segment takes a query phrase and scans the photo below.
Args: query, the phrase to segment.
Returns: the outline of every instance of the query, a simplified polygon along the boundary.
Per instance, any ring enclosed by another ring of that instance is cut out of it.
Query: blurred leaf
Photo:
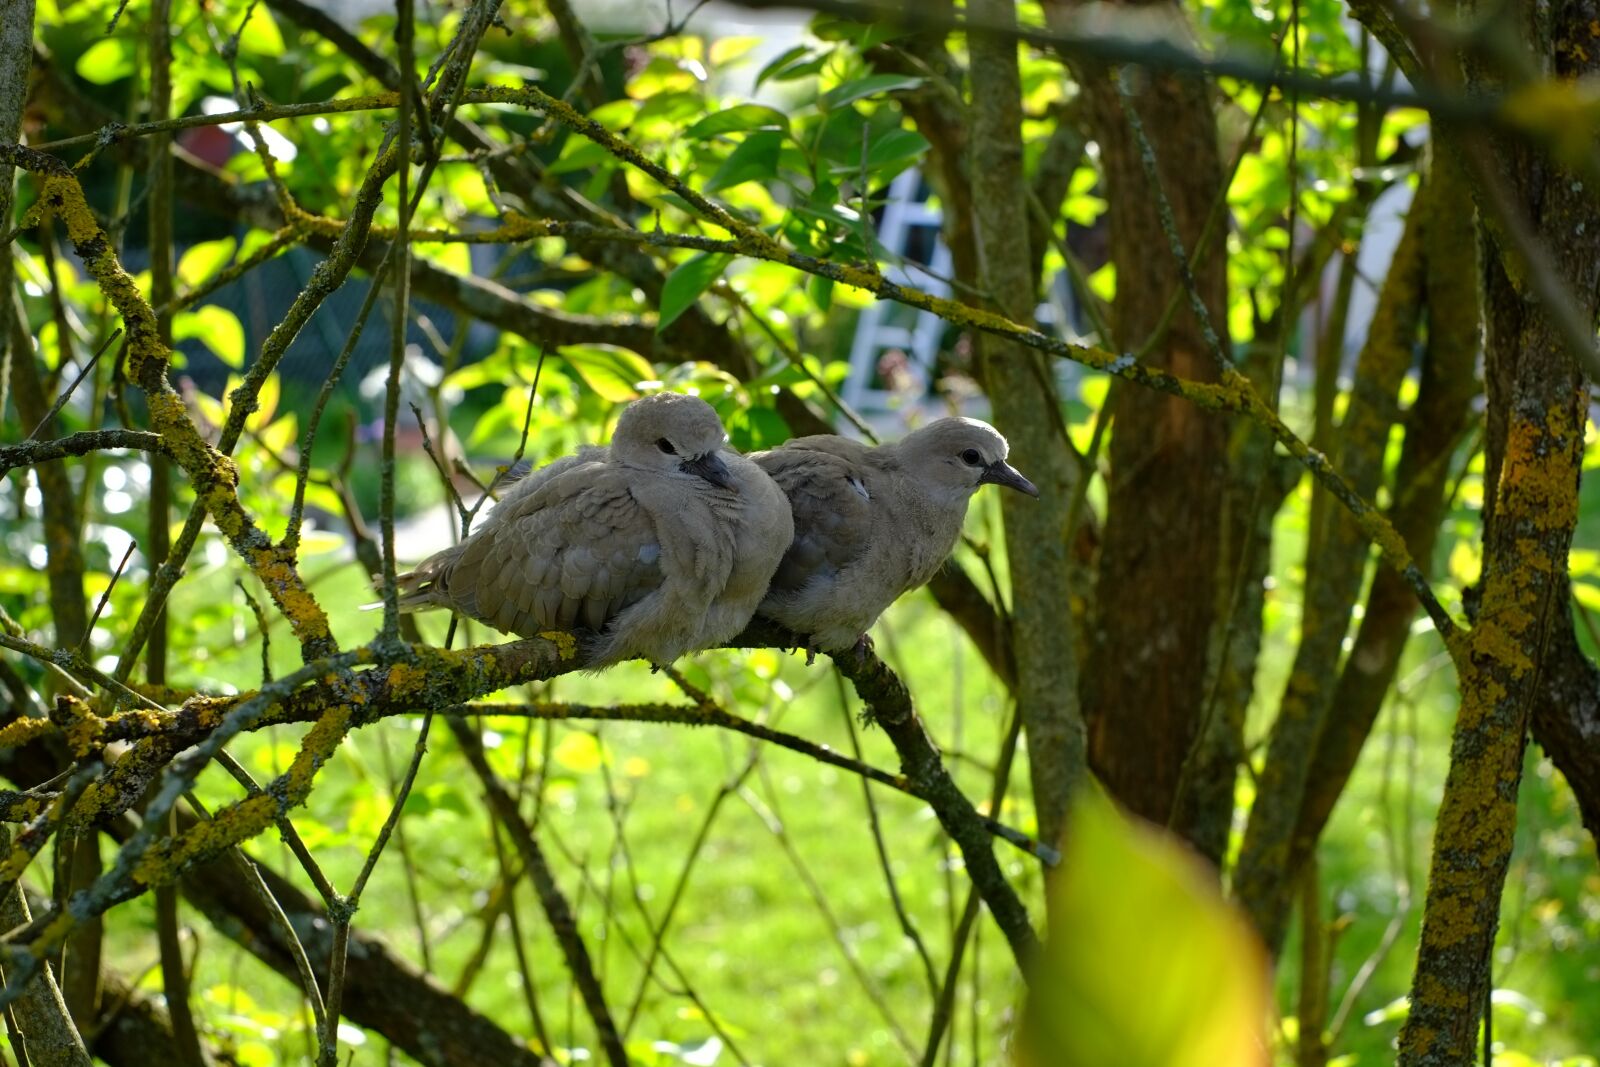
[[[907,90],[919,86],[926,80],[922,77],[892,74],[876,74],[842,83],[824,94],[818,104],[825,110],[833,110],[867,97],[889,92]]]
[[[699,296],[721,276],[734,257],[724,254],[701,253],[674,268],[664,283],[660,303],[660,315],[657,326],[658,333],[665,329],[695,303]]]
[[[744,104],[709,114],[683,132],[682,137],[691,140],[704,140],[727,133],[760,130],[774,130],[787,131],[789,127],[788,117],[772,108],[756,104]]]
[[[859,51],[864,52],[884,42],[906,36],[915,31],[892,20],[863,22],[839,16],[822,15],[813,20],[811,31],[818,38],[824,40],[848,41]]]
[[[624,349],[594,346],[575,346],[562,349],[560,354],[591,390],[606,400],[616,404],[637,398],[640,383],[656,380],[655,369],[638,354]]]
[[[1120,814],[1101,793],[1085,791],[1076,800],[1064,838],[1064,852],[1054,888],[1052,923],[1064,933],[1045,946],[1024,1023],[1022,1064],[1041,1067],[1264,1067],[1268,1061],[1265,1028],[1270,1006],[1267,957],[1244,919],[1221,895],[1212,872],[1172,837]]]
[[[754,84],[758,90],[768,79],[789,80],[813,73],[821,68],[827,57],[827,53],[817,54],[809,46],[801,44],[790,48],[771,61],[759,72]]]
[[[567,139],[560,157],[545,168],[548,174],[559,174],[592,169],[608,161],[612,158],[609,152],[600,144],[574,134]]]
[[[180,312],[173,318],[173,337],[175,342],[190,339],[199,340],[227,365],[235,369],[242,368],[244,361],[245,338],[242,326],[234,313],[217,305],[205,305],[192,310]]]
[[[228,264],[238,243],[230,236],[215,240],[197,243],[184,252],[177,265],[176,274],[179,281],[184,285],[192,288],[211,277]]]
[[[746,137],[729,155],[706,185],[706,192],[715,192],[750,181],[771,181],[776,175],[784,134],[771,130],[761,130]]]
[[[819,311],[825,313],[831,310],[834,285],[833,279],[814,274],[808,276],[806,288],[808,298]]]
[[[93,84],[106,85],[130,76],[135,72],[134,43],[125,37],[108,37],[98,40],[79,56],[75,69],[78,75]]]
[[[284,50],[284,41],[272,15],[264,4],[252,4],[247,9],[249,17],[239,34],[238,46],[241,53],[265,56],[280,56]]]
[[[772,408],[757,406],[746,408],[725,417],[724,422],[728,429],[731,443],[742,452],[757,451],[775,447],[790,439],[791,431],[784,419]]]
[[[557,763],[577,774],[587,774],[595,772],[602,764],[604,757],[600,744],[592,734],[575,731],[566,734],[551,753]]]

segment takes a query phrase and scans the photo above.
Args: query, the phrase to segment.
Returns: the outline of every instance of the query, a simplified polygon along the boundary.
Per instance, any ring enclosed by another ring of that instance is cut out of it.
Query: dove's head
[[[624,465],[670,475],[697,477],[722,488],[733,488],[732,479],[720,453],[726,445],[727,435],[715,411],[701,398],[673,393],[661,393],[645,397],[630,404],[621,415],[611,445],[613,456]]]
[[[911,475],[933,491],[964,499],[986,483],[1006,486],[1035,497],[1039,495],[1037,487],[1007,462],[1008,445],[1004,437],[988,424],[974,419],[951,417],[934,421],[908,434],[896,447],[900,461]]]

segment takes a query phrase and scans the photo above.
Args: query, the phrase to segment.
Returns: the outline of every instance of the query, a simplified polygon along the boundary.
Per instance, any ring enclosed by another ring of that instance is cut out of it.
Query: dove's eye
[[[970,465],[976,466],[981,463],[981,456],[977,449],[969,448],[961,453],[960,458],[966,463]]]
[[[671,455],[676,455],[676,450],[669,440],[665,438],[660,438],[656,443],[657,447],[664,453]]]

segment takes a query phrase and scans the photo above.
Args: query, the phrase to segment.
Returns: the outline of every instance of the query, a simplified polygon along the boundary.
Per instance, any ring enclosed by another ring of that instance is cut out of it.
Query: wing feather
[[[753,457],[788,496],[796,535],[771,582],[773,591],[797,591],[814,581],[831,579],[864,555],[871,545],[871,474],[858,455],[839,447],[817,448],[804,437],[781,448]],[[864,446],[853,446],[864,453]]]
[[[550,629],[584,628],[599,632],[626,606],[637,602],[660,585],[659,540],[650,516],[631,496],[622,472],[600,461],[570,465],[528,490],[509,497],[495,510],[494,521],[466,546],[455,572],[462,576],[472,567],[477,614],[500,629],[527,635]]]

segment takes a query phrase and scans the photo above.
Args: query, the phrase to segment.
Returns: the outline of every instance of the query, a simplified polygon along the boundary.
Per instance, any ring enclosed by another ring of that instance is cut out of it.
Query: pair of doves
[[[457,546],[439,552],[399,578],[402,611],[446,607],[509,633],[530,636],[553,630],[577,632],[590,669],[637,657],[662,666],[689,652],[724,643],[759,614],[805,637],[810,652],[866,647],[866,632],[894,599],[929,580],[955,547],[971,495],[984,483],[1002,484],[1037,497],[1037,488],[1007,462],[1006,440],[986,423],[964,418],[940,418],[895,443],[872,447],[834,435],[807,436],[747,457],[728,447],[726,432],[712,408],[698,397],[663,392],[635,401],[623,410],[610,447],[588,447],[536,470],[512,486],[478,529]]]

